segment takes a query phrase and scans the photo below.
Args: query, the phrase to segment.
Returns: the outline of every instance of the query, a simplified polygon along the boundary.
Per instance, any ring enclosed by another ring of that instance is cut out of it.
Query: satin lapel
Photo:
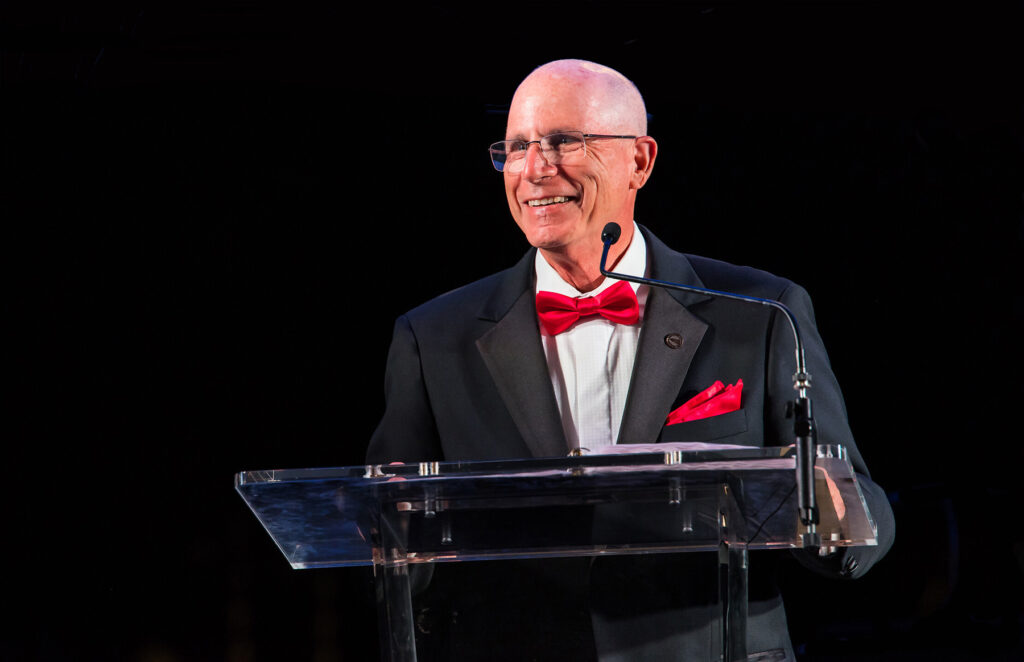
[[[648,301],[628,396],[617,443],[655,443],[664,424],[668,413],[682,386],[683,382],[708,326],[662,290],[652,288]],[[674,350],[665,339],[673,333],[682,339],[682,344]]]
[[[496,386],[521,435],[534,457],[566,456],[568,448],[540,340],[532,284],[532,271],[527,272],[524,279],[524,261],[533,269],[533,250],[512,271],[506,285],[500,288],[481,314],[482,318],[496,320],[495,326],[477,340],[476,344]]]
[[[670,291],[652,287],[648,299],[628,396],[618,437],[618,443],[655,443],[673,403],[678,395],[691,364],[708,327],[706,323],[690,312],[687,307],[708,300],[708,295]],[[701,287],[703,284],[683,255],[673,251],[641,226],[648,243],[652,277],[662,280]]]

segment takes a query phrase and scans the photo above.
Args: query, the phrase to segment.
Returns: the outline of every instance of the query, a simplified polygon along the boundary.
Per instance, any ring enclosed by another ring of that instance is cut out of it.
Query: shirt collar
[[[595,296],[620,280],[606,277],[596,289],[584,294],[578,291],[575,287],[563,280],[538,250],[535,257],[535,292],[544,291],[553,292],[571,297],[590,296]],[[620,273],[634,275],[646,275],[647,253],[645,240],[634,220],[633,225],[633,235],[629,246],[614,267],[614,270]],[[630,283],[635,294],[640,286],[635,283]]]

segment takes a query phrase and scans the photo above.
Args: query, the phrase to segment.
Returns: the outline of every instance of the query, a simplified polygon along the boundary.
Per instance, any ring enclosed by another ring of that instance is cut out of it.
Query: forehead
[[[565,78],[543,77],[534,80],[528,79],[518,89],[510,106],[506,131],[506,138],[534,138],[561,130],[580,130],[588,132],[602,132],[605,103],[593,89],[574,80]]]

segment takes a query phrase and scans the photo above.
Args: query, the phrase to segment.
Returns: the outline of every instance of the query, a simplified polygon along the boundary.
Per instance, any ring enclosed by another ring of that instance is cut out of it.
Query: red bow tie
[[[556,335],[568,329],[581,318],[597,315],[616,323],[627,325],[635,324],[639,318],[639,305],[632,287],[626,281],[619,281],[596,296],[571,298],[557,293],[543,291],[537,292],[536,305],[541,325],[547,334]]]

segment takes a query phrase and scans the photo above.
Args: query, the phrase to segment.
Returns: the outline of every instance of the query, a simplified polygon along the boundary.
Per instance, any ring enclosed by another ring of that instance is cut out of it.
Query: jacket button
[[[679,349],[683,343],[683,339],[681,335],[677,333],[671,333],[664,336],[664,341],[665,345],[671,349]]]

